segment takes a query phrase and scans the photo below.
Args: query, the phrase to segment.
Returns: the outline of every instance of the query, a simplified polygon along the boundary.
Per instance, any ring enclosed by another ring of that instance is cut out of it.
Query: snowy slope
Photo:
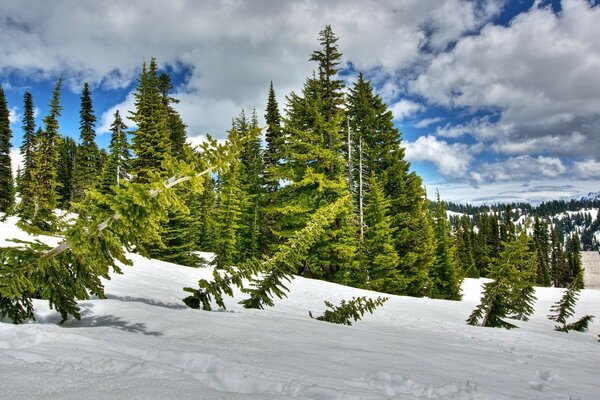
[[[553,324],[544,317],[563,291],[547,288],[538,290],[536,313],[530,322],[519,322],[521,328],[512,331],[468,326],[464,321],[477,303],[483,280],[466,280],[463,286],[465,296],[463,302],[454,302],[393,296],[384,307],[350,327],[330,324],[308,318],[308,309],[318,314],[323,310],[323,300],[335,301],[365,294],[375,297],[379,294],[298,277],[290,284],[291,294],[268,310],[244,310],[233,300],[228,301],[228,312],[205,312],[186,308],[180,300],[186,295],[181,289],[209,276],[209,270],[188,268],[131,255],[135,265],[106,283],[107,300],[82,301],[83,318],[58,325],[59,318],[44,302],[36,301],[37,322],[18,326],[6,322],[0,323],[0,399],[281,399],[296,398],[321,399],[597,399],[599,392],[600,343],[596,341],[600,324],[594,323],[590,332],[564,334],[552,330]],[[595,312],[600,318],[600,290],[584,290],[577,307],[578,315]],[[6,233],[5,224],[0,226],[0,232]]]

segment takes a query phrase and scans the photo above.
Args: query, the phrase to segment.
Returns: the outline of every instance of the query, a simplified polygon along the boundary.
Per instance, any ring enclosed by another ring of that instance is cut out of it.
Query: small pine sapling
[[[573,316],[575,306],[579,293],[581,287],[583,287],[583,271],[580,271],[570,284],[560,300],[553,305],[549,311],[553,314],[548,315],[548,319],[555,321],[559,324],[554,327],[556,331],[568,332],[569,330],[573,330],[583,332],[587,330],[589,325],[595,316],[586,315],[577,321],[572,323],[567,323],[567,319]]]
[[[323,301],[329,309],[325,311],[323,315],[315,318],[309,310],[309,316],[318,320],[339,324],[348,325],[352,325],[352,322],[358,321],[368,312],[372,314],[375,309],[383,305],[390,297],[379,297],[376,299],[367,298],[366,296],[354,297],[350,301],[342,300],[339,306],[337,306],[327,301]]]

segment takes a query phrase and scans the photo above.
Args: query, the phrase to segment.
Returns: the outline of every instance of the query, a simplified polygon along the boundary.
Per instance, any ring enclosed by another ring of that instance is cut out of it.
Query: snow
[[[37,321],[22,325],[0,322],[0,398],[13,399],[290,399],[593,399],[597,399],[600,389],[597,375],[600,362],[599,323],[594,321],[588,333],[564,333],[553,331],[553,322],[546,318],[549,308],[563,294],[561,289],[539,288],[536,312],[530,322],[516,322],[522,328],[511,331],[468,326],[465,320],[479,300],[483,280],[466,279],[463,285],[464,299],[460,302],[394,296],[381,308],[349,327],[313,320],[308,317],[309,310],[318,315],[324,310],[323,299],[334,302],[360,295],[375,297],[381,294],[310,279],[296,278],[289,284],[290,296],[276,302],[276,306],[266,310],[245,310],[237,303],[243,296],[238,293],[235,299],[227,299],[227,312],[206,312],[187,308],[182,302],[184,286],[195,286],[198,279],[210,277],[210,269],[193,269],[131,255],[134,265],[105,283],[108,299],[81,301],[82,319],[59,324],[60,317],[42,301],[35,301]],[[600,313],[600,290],[583,290],[577,308],[577,315]],[[17,232],[10,220],[0,225],[0,240]]]

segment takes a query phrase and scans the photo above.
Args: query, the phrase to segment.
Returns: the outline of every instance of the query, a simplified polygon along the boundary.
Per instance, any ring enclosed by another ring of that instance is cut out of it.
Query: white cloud
[[[129,119],[130,114],[128,110],[134,110],[134,106],[135,98],[133,93],[129,93],[126,98],[126,99],[110,108],[101,115],[99,119],[100,123],[97,129],[97,133],[101,134],[110,132],[110,127],[114,120],[114,113],[118,110],[123,121],[127,126],[129,130],[135,127],[135,123]]]
[[[429,126],[437,123],[443,121],[443,118],[439,117],[436,117],[432,118],[428,118],[422,119],[412,125],[415,127],[418,128],[425,128],[429,127]]]
[[[20,115],[18,112],[18,108],[16,107],[10,107],[9,110],[9,123],[12,124],[18,122],[20,119]]]
[[[420,137],[414,142],[405,142],[406,150],[406,158],[411,161],[426,161],[434,163],[441,174],[450,177],[457,178],[464,177],[467,173],[469,167],[474,158],[470,148],[466,145],[462,144],[449,144],[443,141],[438,140],[433,136],[429,135]]]
[[[534,6],[530,10],[515,17],[507,27],[488,24],[479,34],[461,38],[452,50],[435,56],[424,72],[409,84],[410,89],[430,102],[451,107],[499,112],[499,120],[474,126],[469,124],[457,127],[447,126],[438,133],[443,136],[454,137],[470,134],[480,139],[496,140],[495,134],[506,139],[497,149],[517,153],[519,148],[554,147],[548,142],[562,136],[563,143],[583,135],[588,142],[587,146],[573,147],[572,152],[579,156],[600,157],[600,140],[597,135],[600,116],[600,13],[600,7],[584,0],[562,0],[562,12],[554,13],[550,6]]]
[[[391,106],[391,110],[395,120],[402,120],[410,116],[423,110],[425,108],[420,104],[406,99],[402,99]]]
[[[577,176],[583,179],[596,179],[596,180],[600,179],[600,162],[592,159],[588,159],[583,161],[575,162],[574,165],[575,172]]]
[[[549,157],[544,156],[532,157],[528,155],[511,157],[503,161],[495,163],[484,163],[477,167],[477,171],[471,171],[470,177],[475,186],[484,182],[513,181],[519,181],[521,182],[543,178],[554,178],[562,176],[568,169],[559,158]]]
[[[523,140],[505,141],[501,141],[494,144],[493,147],[497,152],[505,154],[534,154],[542,152],[560,153],[572,149],[583,147],[587,145],[586,137],[582,134],[574,131],[571,135],[567,136],[553,135],[529,138],[524,138]]]
[[[318,32],[329,23],[340,38],[339,45],[345,60],[351,61],[359,69],[376,69],[391,75],[427,60],[430,56],[420,51],[424,46],[439,51],[485,23],[499,11],[498,1],[441,0],[369,1],[358,0],[327,2],[318,1],[286,2],[271,0],[217,2],[180,0],[168,4],[158,0],[139,0],[103,2],[75,2],[64,0],[41,2],[25,0],[20,2],[3,2],[0,29],[4,44],[0,47],[0,74],[17,70],[31,77],[44,79],[62,74],[71,90],[78,93],[84,80],[108,88],[126,88],[135,78],[139,65],[153,55],[163,65],[188,68],[191,73],[187,82],[178,91],[194,104],[194,110],[186,110],[186,121],[193,133],[207,131],[222,132],[227,128],[230,118],[242,108],[264,108],[269,81],[273,80],[282,107],[285,94],[297,89],[316,66],[307,60],[311,52],[318,47]]]

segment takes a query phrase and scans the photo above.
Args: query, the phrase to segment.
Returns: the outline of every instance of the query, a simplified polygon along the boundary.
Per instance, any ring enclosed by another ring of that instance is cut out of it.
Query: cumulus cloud
[[[577,145],[587,140],[587,146],[573,147],[572,152],[580,156],[600,158],[600,142],[597,122],[600,118],[600,26],[600,7],[584,0],[563,0],[561,13],[554,13],[550,6],[536,4],[527,12],[519,14],[508,26],[486,25],[479,34],[461,38],[453,49],[434,57],[424,72],[411,82],[410,88],[432,103],[453,107],[495,111],[500,118],[477,125],[446,126],[438,132],[441,136],[454,137],[471,134],[480,139],[496,140],[498,136],[504,139],[496,150],[511,153],[522,151],[539,151],[555,148],[554,142],[575,140]]]
[[[524,156],[511,157],[503,161],[495,163],[484,163],[475,170],[470,172],[470,177],[475,185],[485,182],[508,181],[525,181],[534,180],[542,178],[554,178],[559,177],[567,171],[567,168],[559,158],[540,156],[536,157]]]
[[[406,142],[406,158],[411,161],[426,161],[434,163],[437,167],[439,172],[448,177],[458,178],[465,176],[474,157],[469,146],[462,144],[448,144],[447,142],[439,140],[433,136],[429,135],[420,137],[414,142]]]
[[[600,162],[592,159],[581,161],[574,163],[574,167],[576,175],[577,176],[583,179],[596,179],[596,180],[600,179]]]
[[[406,99],[402,99],[391,106],[391,110],[394,118],[394,120],[402,120],[414,114],[423,110],[424,106],[418,103]]]
[[[270,0],[217,2],[180,0],[169,4],[156,0],[97,2],[75,2],[64,0],[41,2],[26,0],[21,2],[3,2],[0,30],[3,40],[0,50],[0,75],[16,71],[42,79],[63,75],[68,86],[78,93],[84,80],[106,89],[128,87],[135,78],[140,63],[154,55],[162,65],[181,66],[191,70],[189,79],[180,90],[195,107],[185,106],[186,119],[192,133],[208,131],[223,132],[229,124],[230,118],[242,108],[264,107],[269,81],[273,80],[281,102],[284,95],[298,88],[316,66],[308,61],[309,55],[318,46],[317,33],[328,23],[340,37],[339,45],[345,60],[351,61],[356,68],[392,74],[423,62],[430,56],[420,50],[425,48],[441,51],[468,33],[482,26],[499,12],[498,1],[440,0],[366,2],[361,0],[326,2],[315,0],[292,2]]]

